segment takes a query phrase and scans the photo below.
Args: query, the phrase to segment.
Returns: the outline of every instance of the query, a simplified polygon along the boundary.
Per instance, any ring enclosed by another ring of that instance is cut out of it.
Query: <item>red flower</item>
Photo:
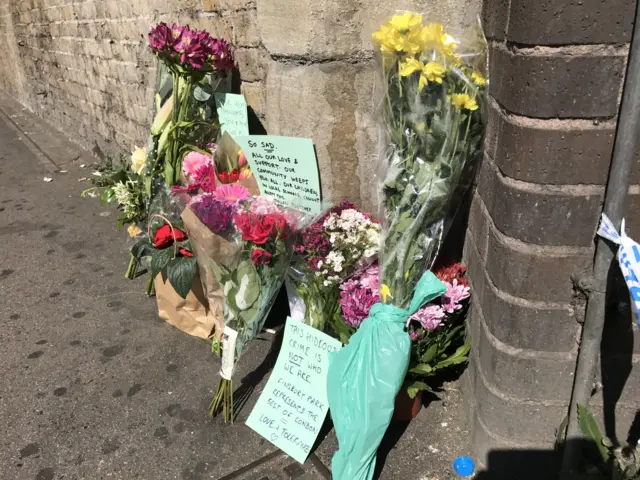
[[[240,175],[240,171],[237,169],[233,169],[230,173],[222,171],[217,173],[218,178],[220,183],[224,184],[235,183],[239,181]]]
[[[154,238],[154,247],[158,249],[162,249],[167,247],[173,244],[174,240],[178,242],[183,241],[187,239],[187,235],[181,230],[175,227],[172,232],[171,226],[167,224],[164,224],[155,231]]]
[[[254,214],[247,212],[235,215],[234,220],[237,227],[241,232],[243,240],[249,241],[259,245],[265,244],[270,237],[275,238],[279,236],[281,239],[286,237],[288,233],[288,225],[285,218],[282,214],[275,213],[269,214]]]
[[[440,281],[445,282],[452,283],[454,279],[457,279],[459,285],[467,286],[468,282],[466,276],[467,268],[464,263],[460,262],[456,263],[449,261],[444,261],[434,269],[434,273]]]
[[[193,253],[188,250],[184,248],[180,248],[179,251],[180,254],[186,257],[193,257]]]
[[[251,254],[251,258],[254,266],[258,267],[260,265],[267,265],[270,263],[272,256],[269,252],[260,248],[256,248],[258,249],[253,250]]]

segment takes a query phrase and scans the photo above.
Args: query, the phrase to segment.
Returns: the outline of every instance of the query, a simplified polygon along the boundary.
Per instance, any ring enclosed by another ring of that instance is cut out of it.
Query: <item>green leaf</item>
[[[194,90],[193,95],[195,99],[201,102],[205,102],[209,100],[212,94],[212,88],[209,84],[203,83],[196,86]]]
[[[429,346],[429,347],[420,359],[421,363],[427,364],[431,362],[435,357],[438,352],[438,345],[439,344],[435,343]]]
[[[594,442],[600,453],[605,464],[609,459],[610,453],[604,445],[603,442],[603,436],[591,412],[584,406],[578,403],[578,423],[583,434]]]
[[[148,239],[144,238],[134,244],[131,250],[132,255],[138,260],[141,260],[143,257],[152,255],[154,250],[151,244]]]
[[[430,386],[423,382],[419,381],[415,381],[409,384],[407,388],[407,392],[410,398],[415,398],[419,391],[424,391],[433,392]]]
[[[260,278],[253,264],[250,260],[243,260],[238,266],[234,274],[234,278],[235,282],[238,287],[235,296],[235,303],[240,310],[247,310],[254,304],[260,295],[261,285]]]
[[[431,365],[423,364],[419,364],[409,370],[409,373],[424,375],[432,375],[433,372],[435,368],[430,366]]]
[[[154,277],[164,270],[172,259],[174,254],[174,248],[166,248],[164,249],[153,249],[151,255],[151,273],[153,277]]]
[[[196,275],[197,267],[195,257],[177,257],[169,262],[167,269],[167,277],[176,292],[183,298],[185,299],[191,288]]]

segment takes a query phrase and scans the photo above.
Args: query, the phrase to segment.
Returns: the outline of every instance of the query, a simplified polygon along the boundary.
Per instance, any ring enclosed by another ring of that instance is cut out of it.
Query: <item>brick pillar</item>
[[[556,429],[564,418],[570,397],[581,323],[584,313],[584,298],[572,281],[591,270],[594,242],[612,150],[618,106],[635,8],[634,0],[485,0],[483,15],[490,55],[489,119],[484,158],[472,202],[464,255],[469,266],[474,298],[469,320],[473,344],[470,366],[463,380],[471,412],[472,439],[478,460],[486,462],[489,451],[500,450],[553,448]],[[633,396],[625,393],[618,407],[619,435],[624,439],[633,413]],[[640,176],[635,168],[627,217],[639,216],[638,187]],[[640,240],[639,217],[632,221],[629,234]],[[630,392],[640,393],[640,377],[628,380]]]

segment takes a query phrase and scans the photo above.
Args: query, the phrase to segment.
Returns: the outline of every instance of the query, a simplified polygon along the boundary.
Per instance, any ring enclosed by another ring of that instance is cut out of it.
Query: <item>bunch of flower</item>
[[[327,211],[308,227],[302,230],[298,242],[294,248],[297,255],[291,267],[287,280],[289,291],[294,291],[298,298],[292,301],[302,301],[304,313],[293,312],[295,316],[321,331],[331,326],[339,335],[344,323],[340,320],[338,302],[339,290],[338,285],[341,281],[372,263],[377,257],[380,239],[380,225],[372,220],[370,215],[359,211],[350,203],[345,201]]]
[[[148,227],[148,235],[139,239],[130,252],[139,263],[146,257],[150,257],[149,263],[151,276],[147,289],[148,294],[153,294],[153,282],[157,275],[164,272],[171,285],[178,295],[185,299],[191,288],[197,272],[197,266],[190,241],[180,220],[170,221],[162,215],[153,215]]]
[[[112,157],[107,157],[93,172],[91,180],[93,187],[84,191],[81,195],[94,197],[99,196],[101,201],[105,203],[117,203],[120,214],[117,225],[119,231],[123,226],[129,225],[128,231],[134,237],[141,231],[137,225],[145,224],[147,214],[147,197],[145,192],[143,175],[145,167],[145,150],[137,147],[128,161],[122,156],[117,163]]]
[[[213,90],[234,66],[233,56],[230,47],[225,41],[214,38],[206,31],[178,25],[169,26],[162,22],[152,29],[149,35],[149,42],[152,52],[161,60],[171,76],[171,96],[164,101],[158,96],[156,100],[157,113],[151,129],[152,139],[155,148],[149,151],[149,157],[146,162],[150,169],[149,174],[161,174],[169,187],[180,183],[180,174],[183,160],[187,154],[193,150],[203,150],[217,137],[219,123],[217,118]]]
[[[466,276],[467,269],[463,263],[447,263],[435,269],[434,274],[446,286],[446,293],[424,306],[408,318],[406,328],[412,340],[411,362],[406,384],[410,396],[415,396],[418,391],[431,388],[424,382],[424,377],[433,376],[437,370],[466,361],[469,345],[464,343],[464,331],[463,314],[471,293]],[[340,286],[340,302],[344,322],[352,335],[368,315],[372,306],[382,300],[379,291],[379,277],[380,271],[378,265],[374,264],[364,271],[344,282]]]
[[[205,69],[213,69],[224,72],[232,69],[234,65],[233,57],[229,45],[225,41],[214,38],[207,31],[195,29],[185,26],[174,24],[170,28],[166,23],[162,22],[152,29],[149,35],[149,41],[152,51],[165,62],[172,63],[179,65],[184,69],[200,70]]]
[[[226,352],[235,362],[249,342],[260,332],[282,283],[291,258],[298,220],[294,214],[277,205],[271,199],[250,196],[246,188],[240,185],[220,185],[215,191],[201,194],[193,198],[189,207],[198,217],[220,240],[220,245],[224,244],[224,252],[215,252],[216,258],[198,258],[205,271],[203,278],[212,278],[216,285],[205,285],[205,291],[217,288],[224,298],[223,309],[226,337],[230,330],[238,333],[234,345],[222,345]],[[226,421],[233,420],[231,372],[221,371],[221,378],[216,395],[212,401],[210,409],[212,415],[222,410]]]
[[[484,91],[486,82],[480,70],[484,67],[485,45],[470,41],[464,44],[447,33],[441,24],[423,24],[422,16],[413,12],[394,16],[372,35],[380,54],[381,68],[384,78],[383,121],[389,146],[382,156],[383,168],[387,173],[382,184],[381,205],[386,224],[380,262],[383,302],[406,308],[424,271],[432,266],[444,236],[445,219],[459,200],[454,194],[462,190],[459,185],[464,173],[471,172],[480,151],[484,132]]]

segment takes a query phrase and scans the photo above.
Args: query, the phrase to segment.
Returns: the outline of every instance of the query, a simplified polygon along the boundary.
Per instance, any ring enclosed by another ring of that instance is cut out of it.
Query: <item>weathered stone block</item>
[[[473,305],[470,315],[472,347],[478,354],[478,361],[486,378],[491,379],[491,385],[505,395],[532,401],[540,400],[553,401],[564,401],[570,397],[575,367],[575,353],[561,353],[519,349],[501,342],[488,331],[485,320],[490,313],[481,309],[482,303],[478,302]]]
[[[269,57],[266,51],[261,48],[237,48],[234,52],[236,63],[240,74],[240,78],[244,81],[252,82],[264,80],[266,72],[266,67],[269,61]]]
[[[615,129],[615,121],[595,122],[588,120],[539,120],[507,114],[501,111],[494,102],[489,102],[489,122],[486,145],[486,150],[504,174],[515,179],[535,183],[564,184],[606,184],[612,152]],[[640,183],[640,168],[633,168],[632,183]],[[640,162],[640,145],[638,158]]]
[[[268,69],[266,95],[267,129],[270,134],[298,136],[312,138],[316,147],[319,163],[323,193],[326,199],[340,200],[347,199],[359,203],[361,199],[361,191],[353,188],[360,183],[357,158],[359,153],[365,156],[372,165],[376,162],[376,155],[367,147],[363,146],[364,138],[356,139],[356,116],[369,124],[369,132],[363,135],[372,135],[373,122],[365,113],[370,111],[370,87],[373,73],[371,65],[355,65],[332,63],[304,66],[271,62]],[[366,172],[367,180],[371,180],[372,172]],[[360,146],[360,153],[356,147],[356,141]]]
[[[511,41],[524,44],[537,45],[554,45],[612,43],[622,43],[630,41],[636,4],[627,0],[609,0],[605,2],[598,0],[542,0],[534,2],[527,0],[512,0],[511,5],[507,38]]]
[[[481,261],[474,239],[467,237],[463,258],[467,264],[472,287],[472,308],[481,308],[484,321],[492,335],[497,341],[514,349],[542,352],[572,352],[576,350],[579,328],[572,307],[567,303],[533,302],[509,295],[496,288],[486,271],[487,266]]]
[[[480,9],[480,2],[476,0],[465,0],[461,3],[452,1],[436,2],[425,0],[394,1],[383,3],[372,0],[327,0],[320,2],[308,0],[257,1],[258,23],[261,37],[264,45],[271,54],[287,56],[307,56],[311,58],[334,59],[345,56],[361,57],[363,53],[369,55],[372,49],[371,42],[371,34],[379,28],[380,24],[397,11],[408,10],[423,12],[425,20],[442,21],[450,27],[468,26],[474,23]]]
[[[603,188],[596,186],[573,186],[569,188],[516,182],[500,174],[498,170],[486,156],[479,172],[478,189],[497,228],[505,235],[527,243],[543,245],[589,247],[592,243],[599,219],[603,192]]]
[[[618,95],[624,73],[625,55],[621,53],[617,54],[602,54],[599,49],[589,52],[574,53],[568,50],[565,55],[558,52],[516,50],[515,54],[500,47],[491,49],[491,75],[490,92],[502,106],[513,113],[540,118],[575,118],[612,117],[616,115]]]

